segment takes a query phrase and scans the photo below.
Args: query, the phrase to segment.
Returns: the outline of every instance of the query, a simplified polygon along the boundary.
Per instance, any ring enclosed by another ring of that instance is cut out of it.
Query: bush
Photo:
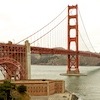
[[[17,87],[17,91],[22,94],[23,93],[27,92],[26,91],[26,86],[22,85],[21,85]]]

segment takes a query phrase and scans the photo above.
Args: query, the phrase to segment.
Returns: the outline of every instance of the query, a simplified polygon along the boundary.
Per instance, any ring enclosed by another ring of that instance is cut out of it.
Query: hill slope
[[[67,63],[67,55],[63,55],[59,54],[60,55],[55,54],[51,55],[52,54],[41,55],[37,54],[33,54],[31,57],[31,63],[33,64],[37,64],[42,65],[40,64],[47,65],[66,65]],[[80,58],[80,65],[87,66],[94,66],[98,65],[99,67],[100,63],[100,58],[88,57],[86,57],[80,56],[79,60]]]

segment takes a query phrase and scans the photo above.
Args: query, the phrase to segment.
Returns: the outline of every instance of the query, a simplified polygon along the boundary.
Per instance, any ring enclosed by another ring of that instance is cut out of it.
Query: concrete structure
[[[28,41],[25,41],[26,54],[25,52],[26,56],[25,55],[26,59],[25,57],[26,60],[26,79],[31,79],[31,57],[30,44]]]
[[[31,100],[78,100],[78,97],[76,95],[69,92],[65,90],[65,82],[62,80],[51,80],[47,79],[49,80],[45,79],[47,80],[43,79],[36,79],[32,80],[23,80],[19,81],[11,80],[11,84],[12,83],[16,84],[16,86],[23,85],[27,87],[27,92],[31,98]],[[17,91],[13,91],[14,94],[12,95],[17,98],[20,96],[18,92]],[[1,79],[0,84],[2,84],[4,80],[2,80]]]
[[[26,80],[16,81],[12,81],[13,84],[14,82],[17,86],[20,85],[25,85],[27,88],[27,93],[31,96],[47,96],[57,93],[64,93],[65,91],[65,82],[62,80],[46,80],[42,79],[44,80],[37,79],[39,80],[36,79],[34,80]]]
[[[64,93],[65,91],[65,82],[62,80],[49,80],[45,79],[47,80],[42,79],[44,80],[40,79],[36,79],[32,80],[21,80],[19,81],[11,80],[11,83],[17,84],[15,85],[18,86],[23,85],[27,87],[27,91],[26,92],[31,96],[48,96],[58,93]],[[1,84],[5,81],[3,80],[1,80],[0,83]]]

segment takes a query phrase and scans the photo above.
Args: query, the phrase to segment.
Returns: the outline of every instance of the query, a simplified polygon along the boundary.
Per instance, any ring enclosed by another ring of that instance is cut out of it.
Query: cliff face
[[[57,54],[49,55],[51,54],[46,55],[48,54],[44,55],[34,54],[31,56],[31,63],[33,64],[37,64],[42,65],[40,64],[49,65],[66,65],[67,63],[67,55],[60,55],[62,54],[58,55]],[[81,56],[79,57],[80,61],[80,65],[83,66],[99,66],[100,64],[100,58],[88,57]]]

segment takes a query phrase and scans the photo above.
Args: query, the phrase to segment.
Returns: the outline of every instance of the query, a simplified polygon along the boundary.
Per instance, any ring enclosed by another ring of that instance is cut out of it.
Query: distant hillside
[[[53,65],[63,65],[67,64],[66,61],[67,63],[66,59],[66,56],[60,55],[55,55],[57,54],[51,55],[47,54],[49,55],[40,55],[36,54],[38,55],[32,55],[32,61],[31,59],[33,65],[34,64],[40,64]]]
[[[53,55],[49,54],[45,54],[47,55],[43,54],[42,55],[36,54],[32,54],[31,59],[32,57],[31,62],[33,64],[37,64],[42,65],[40,64],[47,65],[66,65],[67,63],[67,55],[63,55],[59,54],[60,55],[56,54],[51,54]],[[99,66],[100,64],[100,58],[90,57],[88,57],[80,56],[80,65],[83,66],[81,65],[86,66]]]
[[[59,54],[60,55],[56,54],[40,54],[42,55],[38,54],[32,54],[31,57],[31,63],[33,64],[37,64],[42,65],[40,64],[47,65],[67,65],[67,55],[63,55]],[[81,62],[79,62],[81,66],[100,66],[100,58],[90,57],[81,56],[79,57],[80,61]],[[53,49],[58,49],[65,50],[65,49],[60,47],[57,47]]]

